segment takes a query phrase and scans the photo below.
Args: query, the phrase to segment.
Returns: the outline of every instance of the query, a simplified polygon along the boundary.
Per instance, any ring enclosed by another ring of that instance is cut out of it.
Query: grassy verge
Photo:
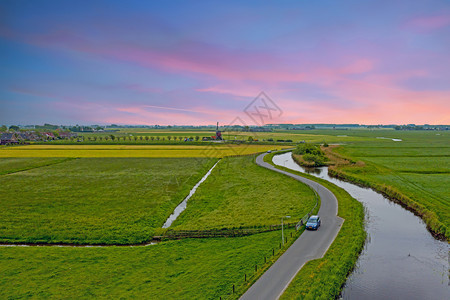
[[[66,161],[61,163],[6,175],[0,177],[0,183],[2,190],[0,217],[0,243],[63,243],[86,244],[131,244],[138,243],[151,239],[156,228],[161,227],[165,220],[189,192],[193,185],[202,177],[215,161],[211,159],[161,158],[157,159],[127,158],[86,158]]]
[[[362,204],[353,198],[344,190],[325,180],[306,174],[293,171],[284,167],[276,166],[276,167],[305,177],[320,183],[329,189],[338,198],[338,215],[346,220],[335,240],[323,258],[308,262],[299,272],[286,290],[281,299],[331,299],[338,296],[345,281],[352,270],[363,247],[366,236],[364,229],[364,210]],[[268,160],[278,153],[273,153],[266,156]]]
[[[173,229],[180,230],[230,228],[279,224],[281,216],[292,215],[290,222],[298,222],[316,203],[314,192],[306,185],[293,179],[258,166],[254,162],[254,156],[224,158],[216,167],[208,178],[198,189],[193,197],[189,200],[187,208],[173,224]]]

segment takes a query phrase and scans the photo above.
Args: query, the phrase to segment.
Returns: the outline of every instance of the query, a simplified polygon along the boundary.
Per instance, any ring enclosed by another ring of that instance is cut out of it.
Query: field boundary
[[[30,167],[26,167],[21,169],[15,170],[8,172],[7,170],[5,173],[1,173],[0,171],[0,176],[3,176],[18,173],[34,169],[50,166],[63,163],[69,161],[74,160],[79,158],[72,157],[74,158],[70,157],[68,158],[63,158],[57,161],[47,163],[40,165]]]
[[[20,242],[16,243],[12,242],[0,242],[0,246],[6,247],[23,246],[49,246],[72,247],[107,247],[118,246],[122,247],[133,246],[147,246],[155,244],[158,242],[168,240],[175,240],[191,238],[215,238],[240,237],[273,231],[277,231],[281,230],[282,225],[278,224],[274,225],[266,225],[226,229],[228,228],[221,229],[201,230],[177,230],[167,229],[163,234],[151,237],[153,238],[142,243],[124,244],[116,244],[94,243],[79,244],[73,243],[56,243],[34,242],[30,243],[24,242]],[[283,225],[285,229],[295,228],[298,223],[284,223]]]
[[[176,230],[168,229],[163,235],[153,236],[154,240],[178,239],[191,238],[204,238],[227,237],[237,237],[251,235],[265,232],[276,231],[281,230],[282,226],[283,225],[278,224],[274,225],[266,225],[246,227],[232,228],[231,229],[225,228],[221,229],[201,230]],[[284,223],[283,227],[287,229],[296,227],[297,223]]]

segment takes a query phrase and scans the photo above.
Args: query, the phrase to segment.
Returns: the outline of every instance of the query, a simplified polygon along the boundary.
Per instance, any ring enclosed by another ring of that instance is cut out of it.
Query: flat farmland
[[[187,208],[173,224],[174,229],[194,229],[229,228],[245,226],[275,225],[280,223],[280,217],[288,215],[293,217],[288,222],[297,222],[314,207],[316,202],[314,192],[306,185],[296,180],[286,176],[258,166],[254,162],[254,157],[250,156],[234,157],[222,159],[205,182],[199,187],[195,195],[189,200]]]
[[[145,247],[103,247],[74,248],[68,247],[0,247],[0,299],[35,298],[75,299],[94,298],[187,299],[223,299],[232,292],[232,285],[243,285],[245,273],[249,277],[254,273],[256,263],[260,268],[264,263],[264,257],[271,257],[273,248],[277,249],[281,236],[280,231],[276,231],[235,238],[186,239],[166,242]],[[293,232],[289,230],[285,234]],[[233,299],[237,297],[227,297]]]
[[[151,239],[154,229],[162,226],[165,220],[189,192],[192,187],[214,163],[216,159],[200,158],[83,158],[67,160],[56,164],[0,176],[0,183],[2,190],[0,217],[0,242],[59,243],[92,244],[123,244],[138,243]],[[9,168],[10,164],[16,162],[15,157],[8,165],[8,159],[2,158],[0,164],[4,168]],[[30,164],[35,164],[36,160],[24,160]]]
[[[46,160],[39,158],[2,158],[3,166],[10,168],[7,160],[22,161],[23,165],[30,167],[41,161],[52,164],[0,176],[0,183],[7,193],[0,201],[1,243],[22,243],[125,244],[148,240],[197,181],[201,178],[217,159],[200,158],[74,158],[60,161]],[[103,298],[109,296],[131,298],[173,299],[188,298],[216,298],[230,296],[233,284],[242,289],[245,274],[249,279],[255,272],[255,264],[259,269],[273,262],[272,250],[278,255],[281,235],[280,230],[243,237],[228,238],[186,239],[175,241],[164,241],[156,245],[133,247],[0,247],[0,264],[2,272],[0,279],[0,298],[21,298],[26,297],[49,298]],[[243,214],[243,218],[237,220],[245,225],[278,223],[279,213],[296,215],[310,209],[314,204],[312,192],[304,185],[293,186],[283,175],[272,178],[280,185],[294,187],[292,193],[288,187],[276,190],[273,185],[266,186],[275,172],[258,173],[252,156],[227,158],[218,165],[226,161],[211,181],[205,181],[204,194],[219,193],[232,188],[216,205],[221,209],[231,210],[226,217]],[[243,191],[244,205],[219,207],[229,198],[231,203],[237,203],[231,192],[239,181],[252,182],[250,189]],[[210,217],[208,226],[197,226],[196,229],[216,228],[215,223],[222,227],[221,218],[215,221]],[[229,180],[233,173],[235,178],[232,183],[217,190],[215,183]],[[258,200],[267,197],[262,208],[254,212]],[[285,229],[285,233],[288,238],[296,229]],[[272,219],[261,220],[261,216],[275,215]],[[195,215],[188,214],[188,219],[193,218],[196,223]]]
[[[356,142],[335,149],[335,151],[356,161],[361,160],[364,164],[338,166],[336,171],[348,179],[374,188],[387,193],[392,197],[399,200],[420,214],[430,228],[434,231],[449,238],[450,234],[450,175],[450,136],[448,132],[421,131],[419,132],[395,132],[395,137],[403,140],[399,142],[383,139],[379,139],[375,141]],[[386,136],[393,132],[381,132],[379,136]]]
[[[8,174],[26,170],[41,167],[50,165],[62,162],[70,159],[66,158],[0,158],[0,175]]]
[[[250,145],[246,144],[234,145],[210,145],[206,146],[170,145],[32,145],[3,148],[0,149],[0,157],[7,157],[11,158],[20,157],[77,157],[81,158],[96,157],[134,157],[138,158],[155,157],[181,157],[185,158],[194,157],[211,157],[218,158],[226,156],[241,155],[251,154],[265,151],[276,148],[281,149],[281,146],[265,145]],[[291,146],[284,146],[286,148]]]

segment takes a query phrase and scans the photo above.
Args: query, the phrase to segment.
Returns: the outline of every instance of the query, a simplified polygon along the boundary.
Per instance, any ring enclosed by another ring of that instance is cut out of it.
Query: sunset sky
[[[379,0],[373,1],[113,1],[45,1],[1,0],[0,5],[0,124],[119,124],[200,125],[231,122],[238,117],[251,124],[243,111],[262,90],[284,112],[271,123],[450,124],[450,1]]]

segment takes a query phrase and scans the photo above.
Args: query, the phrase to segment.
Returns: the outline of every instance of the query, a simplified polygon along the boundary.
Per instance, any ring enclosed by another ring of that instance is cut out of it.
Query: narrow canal
[[[382,195],[370,189],[363,188],[328,176],[328,167],[305,169],[294,162],[290,152],[274,156],[273,162],[278,165],[325,179],[344,189],[353,197],[364,204],[366,212],[366,229],[368,236],[365,247],[359,258],[355,269],[349,277],[342,292],[342,299],[450,299],[449,264],[449,246],[447,242],[434,239],[427,229],[425,224],[421,219],[399,205],[389,200]]]
[[[218,160],[201,179],[190,191],[189,195],[176,207],[174,211],[168,218],[163,225],[162,228],[167,228],[171,226],[172,224],[185,209],[186,209],[188,200],[194,195],[197,189],[200,185],[202,183],[206,180],[220,160]]]

